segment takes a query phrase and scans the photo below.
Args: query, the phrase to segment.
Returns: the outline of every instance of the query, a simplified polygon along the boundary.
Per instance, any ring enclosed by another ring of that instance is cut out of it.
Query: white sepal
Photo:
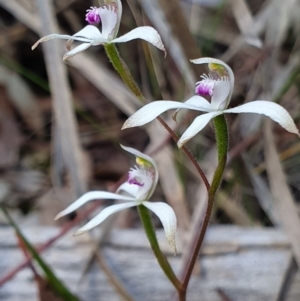
[[[88,42],[89,44],[90,40],[87,38],[81,37],[77,37],[73,38],[75,37],[68,35],[52,34],[49,34],[51,35],[48,35],[39,39],[31,48],[33,51],[40,43],[45,42],[54,39],[58,39],[75,40],[83,42]]]
[[[83,43],[81,44],[64,54],[63,59],[64,60],[68,59],[87,49],[92,46],[92,43]]]
[[[128,201],[134,201],[136,200],[132,197],[119,195],[119,194],[103,191],[91,191],[86,193],[79,198],[69,206],[65,209],[56,215],[55,220],[56,220],[76,210],[88,202],[93,200],[102,199],[112,199]]]
[[[122,128],[123,129],[144,125],[155,119],[156,117],[165,112],[172,109],[192,109],[190,110],[204,111],[198,107],[179,102],[175,101],[167,101],[163,100],[161,101],[155,101],[148,104],[144,106],[128,118],[123,125]]]
[[[129,147],[124,146],[120,144],[121,148],[137,157],[141,158],[151,163],[152,166],[153,164],[153,166],[157,171],[157,166],[154,160],[149,156],[141,152],[136,149]]]
[[[199,132],[208,124],[210,120],[217,116],[222,114],[222,112],[220,111],[215,111],[217,112],[212,112],[203,114],[197,117],[196,117],[192,123],[183,134],[177,143],[178,147],[182,147],[183,145],[184,144],[193,137]]]
[[[251,102],[247,103],[234,108],[224,110],[223,113],[254,113],[266,115],[279,124],[285,129],[290,132],[299,135],[299,131],[296,126],[292,118],[288,112],[281,106],[273,102],[261,100]]]
[[[138,203],[134,201],[135,202],[124,203],[112,205],[105,208],[91,220],[84,226],[76,231],[74,235],[79,235],[84,233],[97,226],[101,223],[107,218],[111,215],[115,213],[128,208],[133,207],[138,205]]]
[[[142,26],[134,29],[122,36],[111,41],[111,43],[121,43],[129,41],[136,39],[141,39],[146,41],[150,43],[159,49],[165,52],[166,55],[166,51],[159,34],[155,29],[149,26]]]
[[[156,214],[160,220],[163,226],[165,233],[167,239],[169,244],[176,254],[176,247],[175,238],[177,226],[177,221],[176,216],[173,210],[168,204],[161,202],[148,202],[144,201],[143,205]]]

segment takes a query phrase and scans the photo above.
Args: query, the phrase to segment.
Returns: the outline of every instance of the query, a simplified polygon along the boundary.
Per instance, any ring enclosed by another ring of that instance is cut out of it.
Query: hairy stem
[[[229,140],[227,124],[224,115],[219,115],[213,119],[215,129],[215,133],[217,145],[218,155],[218,159],[219,163],[224,159],[222,158],[227,156],[227,155]]]
[[[127,66],[123,60],[120,56],[118,51],[114,44],[106,44],[104,46],[106,53],[115,69],[119,74],[123,81],[127,86],[140,101],[145,105],[146,101],[139,87],[131,75],[131,74]]]

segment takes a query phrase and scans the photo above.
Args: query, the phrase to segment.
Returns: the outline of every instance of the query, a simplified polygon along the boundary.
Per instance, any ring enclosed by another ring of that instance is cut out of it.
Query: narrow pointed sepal
[[[157,166],[154,160],[149,156],[143,153],[136,149],[130,147],[126,147],[126,146],[120,144],[121,148],[137,157],[142,158],[150,163],[151,163],[151,164],[157,171]]]
[[[290,132],[299,135],[299,131],[294,122],[292,118],[286,109],[276,103],[268,101],[260,100],[247,103],[234,108],[224,110],[223,113],[253,113],[262,114],[267,116],[280,125],[285,129]]]
[[[84,233],[99,225],[111,215],[125,209],[139,205],[136,201],[132,201],[132,202],[117,204],[109,206],[104,209],[97,215],[84,226],[76,231],[74,234],[76,236]]]
[[[166,237],[168,242],[170,246],[173,250],[176,255],[176,244],[175,239],[177,227],[177,221],[176,216],[172,208],[168,204],[161,202],[150,202],[144,201],[143,205],[156,214],[160,220],[163,226]]]
[[[212,112],[200,115],[201,116],[196,117],[192,123],[183,134],[177,143],[177,144],[179,148],[182,147],[182,146],[199,132],[208,124],[210,120],[217,116],[222,114],[221,110],[216,112]]]
[[[164,52],[166,57],[166,51],[164,45],[158,32],[153,28],[149,26],[142,26],[134,29],[122,36],[111,41],[111,43],[121,43],[129,41],[136,39],[140,39],[145,40]]]
[[[93,45],[90,43],[84,43],[80,44],[80,45],[76,47],[64,54],[63,59],[63,60],[67,60],[67,59],[71,58],[79,53],[84,51]]]
[[[58,214],[55,218],[55,220],[56,220],[72,212],[73,212],[88,202],[93,200],[102,199],[112,199],[128,201],[132,201],[136,200],[132,197],[124,196],[114,193],[103,191],[91,191],[89,192],[88,192],[83,195],[69,206]]]
[[[161,114],[169,110],[174,109],[188,109],[202,111],[202,109],[198,108],[198,107],[175,101],[154,101],[144,106],[128,118],[123,125],[122,128],[123,129],[139,126],[145,125],[146,124],[153,120]]]
[[[51,35],[48,35],[39,39],[31,48],[33,51],[40,43],[45,42],[54,39],[64,39],[68,40],[69,39],[73,39],[73,37],[69,35],[53,34],[49,34]],[[84,38],[79,38],[75,40],[78,40],[84,42],[89,42],[88,39]]]
[[[223,66],[226,70],[228,74],[230,82],[232,87],[234,86],[234,75],[232,70],[227,64],[222,61],[221,60],[209,57],[202,57],[204,58],[195,59],[191,59],[190,61],[195,64],[207,64],[214,65],[214,64]],[[219,75],[223,76],[226,74],[221,74]]]

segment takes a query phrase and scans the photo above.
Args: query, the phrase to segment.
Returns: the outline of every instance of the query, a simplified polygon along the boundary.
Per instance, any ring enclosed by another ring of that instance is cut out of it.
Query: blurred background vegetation
[[[122,124],[140,105],[114,71],[101,46],[93,47],[63,63],[62,56],[65,51],[65,41],[60,41],[60,60],[53,56],[53,67],[57,66],[57,79],[66,75],[59,69],[61,65],[67,70],[67,85],[55,86],[52,78],[51,90],[42,46],[31,52],[31,47],[45,31],[73,34],[85,26],[85,10],[91,6],[98,6],[98,1],[68,0],[57,0],[50,3],[53,9],[52,25],[41,27],[42,11],[34,0],[0,0],[0,204],[8,209],[15,222],[25,230],[34,227],[46,232],[58,225],[52,218],[86,190],[114,190],[123,181],[132,162],[119,146],[119,143],[152,153],[160,168],[160,182],[153,199],[167,201],[176,211],[180,233],[190,232],[205,210],[206,192],[194,168],[160,125],[155,123],[143,128],[136,128],[120,131]],[[213,0],[123,0],[123,14],[119,36],[140,25],[151,25],[160,33],[168,54],[166,59],[159,50],[139,40],[117,46],[148,101],[164,99],[182,101],[193,95],[195,83],[206,70],[204,66],[190,64],[189,59],[207,56],[222,59],[233,68],[236,82],[231,107],[253,100],[265,99],[279,103],[288,110],[300,129],[300,1]],[[259,229],[283,229],[296,259],[282,273],[282,283],[292,284],[291,275],[300,281],[295,262],[300,263],[300,139],[273,123],[272,128],[261,115],[227,115],[230,131],[230,143],[229,160],[222,185],[218,194],[211,223],[217,225],[228,225]],[[211,180],[216,164],[215,141],[212,127],[208,126],[187,145]],[[113,226],[121,230],[141,228],[137,213],[134,209],[119,215]],[[172,113],[164,115],[165,120],[180,135],[195,117],[196,112],[182,112],[176,123],[171,119]],[[0,283],[18,263],[12,260],[3,264],[0,274]],[[13,289],[0,293],[0,300],[21,300]],[[6,215],[0,215],[0,232],[4,242],[8,223]],[[58,223],[74,226],[89,214],[85,214],[76,221],[76,214]],[[1,261],[5,262],[9,251],[0,237]],[[64,115],[65,103],[71,103],[70,111],[75,113],[76,123],[71,115]],[[219,292],[219,300],[243,300],[230,298]],[[299,289],[294,298],[274,300],[300,300]],[[278,290],[277,296],[288,294],[288,290]],[[105,260],[97,253],[98,261],[105,264]],[[57,300],[50,297],[41,296],[41,300]],[[266,298],[248,300],[273,300],[268,294]],[[98,300],[114,300],[104,296]],[[160,227],[159,221],[155,220],[156,227]],[[68,295],[64,300],[74,300]],[[112,225],[103,232],[108,233]],[[44,234],[50,240],[51,234]],[[26,247],[18,246],[26,252]],[[90,297],[85,300],[97,300]]]

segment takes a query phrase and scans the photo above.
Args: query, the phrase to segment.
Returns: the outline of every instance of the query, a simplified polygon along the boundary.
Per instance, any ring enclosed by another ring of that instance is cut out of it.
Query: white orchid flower
[[[193,96],[185,102],[167,101],[155,101],[144,106],[127,119],[122,128],[123,129],[137,126],[141,126],[153,120],[162,113],[172,109],[187,109],[199,111],[206,113],[196,117],[192,123],[182,135],[178,142],[178,146],[180,147],[193,137],[207,125],[212,118],[225,113],[254,113],[266,115],[279,124],[285,129],[290,132],[299,135],[299,132],[293,120],[287,111],[281,106],[273,102],[262,100],[257,100],[229,109],[227,108],[232,96],[234,85],[234,76],[231,68],[221,60],[210,58],[201,58],[190,61],[196,64],[201,64],[208,63],[211,71],[215,71],[211,76],[203,75],[202,80],[197,83],[195,91],[197,95]],[[208,101],[200,95],[206,95],[211,96],[211,102]]]
[[[131,207],[142,205],[146,207],[157,215],[163,226],[167,240],[176,254],[175,236],[177,225],[177,221],[176,216],[172,208],[168,204],[161,202],[150,202],[148,201],[155,189],[157,184],[159,175],[155,161],[150,157],[133,148],[120,146],[126,151],[136,156],[136,161],[137,165],[133,168],[131,168],[128,174],[128,180],[118,188],[116,193],[114,193],[103,191],[95,191],[87,192],[68,207],[57,215],[55,219],[60,218],[76,210],[85,204],[90,201],[99,199],[116,200],[121,200],[125,203],[115,204],[105,208],[85,225],[83,227],[76,231],[75,235],[78,235],[88,231],[101,223],[112,214]],[[121,192],[125,192],[127,195],[122,195]]]
[[[86,21],[91,24],[96,24],[101,22],[101,31],[93,25],[88,25],[72,36],[68,35],[55,34],[51,34],[41,38],[32,46],[32,50],[34,49],[42,42],[54,39],[64,39],[68,40],[67,45],[68,52],[64,54],[63,59],[68,59],[92,46],[115,43],[121,43],[137,39],[141,39],[150,43],[166,53],[165,49],[160,36],[154,28],[147,26],[137,27],[126,34],[116,39],[118,32],[122,14],[122,5],[120,0],[115,0],[113,1],[107,1],[108,4],[99,8],[93,7],[87,10]],[[83,43],[71,50],[71,46],[75,40]]]

